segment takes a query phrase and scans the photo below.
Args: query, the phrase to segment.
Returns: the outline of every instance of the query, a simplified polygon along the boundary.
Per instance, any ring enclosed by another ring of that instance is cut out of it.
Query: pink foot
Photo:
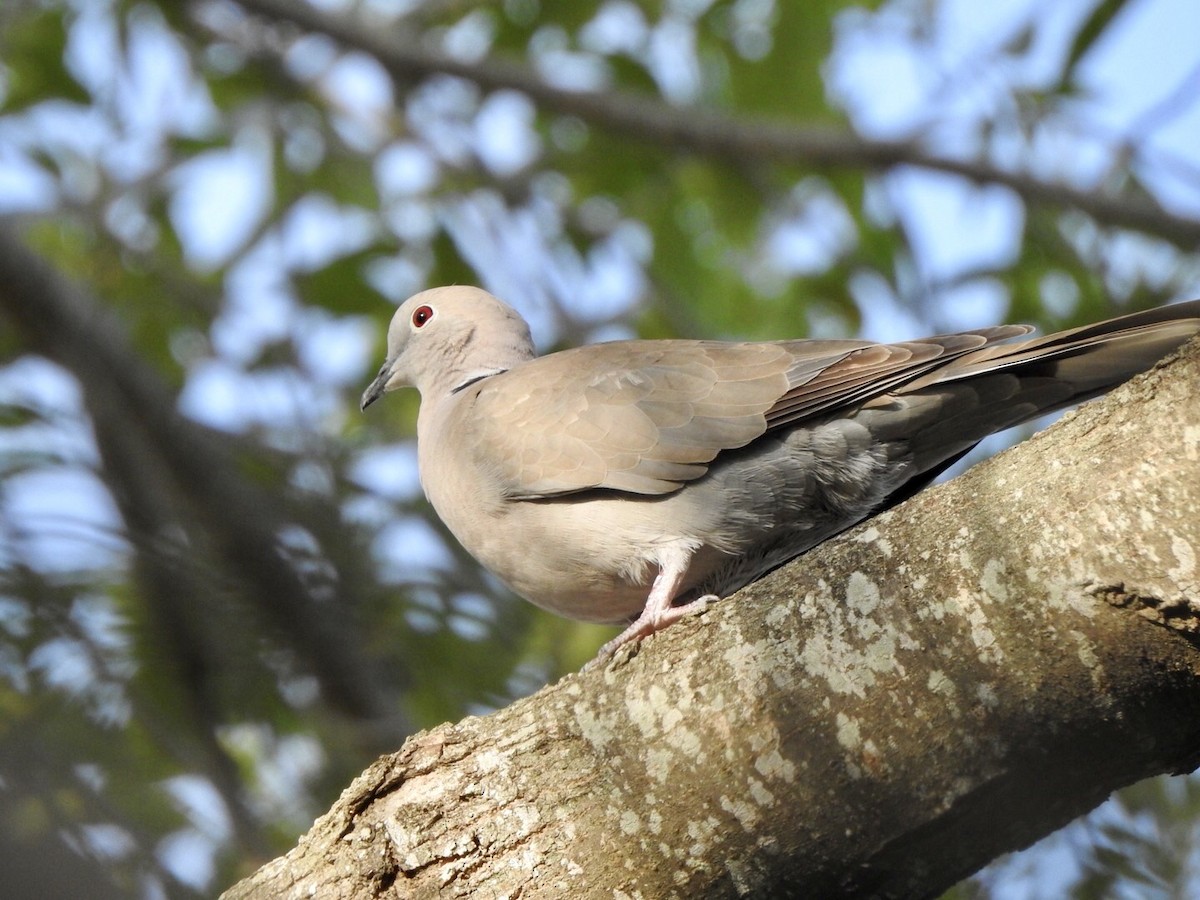
[[[669,606],[664,609],[653,609],[649,601],[639,617],[616,637],[604,644],[600,649],[596,657],[585,665],[581,671],[592,670],[610,658],[621,647],[628,643],[635,642],[651,635],[686,617],[703,611],[709,602],[719,599],[716,595],[709,594],[680,606]]]

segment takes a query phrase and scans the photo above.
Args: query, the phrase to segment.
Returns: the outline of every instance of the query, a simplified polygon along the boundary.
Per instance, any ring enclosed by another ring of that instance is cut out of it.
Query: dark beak
[[[366,389],[361,397],[360,408],[363,411],[385,393],[386,389],[386,383],[391,373],[389,365],[385,364],[380,370],[376,377]]]

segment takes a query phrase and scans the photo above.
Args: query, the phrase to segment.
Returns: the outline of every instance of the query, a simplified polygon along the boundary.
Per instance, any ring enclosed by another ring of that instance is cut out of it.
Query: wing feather
[[[650,496],[669,493],[704,475],[719,453],[747,445],[768,431],[863,403],[952,359],[1027,330],[1018,325],[891,345],[857,341],[788,341],[761,343],[729,343],[702,341],[631,341],[587,346],[538,358],[472,385],[471,436],[511,499],[540,499],[598,488]]]

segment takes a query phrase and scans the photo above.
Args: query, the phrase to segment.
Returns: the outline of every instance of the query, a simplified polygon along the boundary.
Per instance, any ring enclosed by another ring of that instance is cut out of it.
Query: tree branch
[[[246,10],[275,21],[291,23],[305,30],[321,33],[372,56],[400,83],[441,73],[467,79],[488,90],[510,89],[522,92],[547,111],[576,116],[593,125],[635,139],[741,164],[749,159],[824,167],[882,169],[906,165],[958,175],[974,183],[1003,185],[1031,204],[1080,210],[1104,225],[1131,229],[1158,236],[1190,252],[1200,244],[1200,221],[1171,213],[1141,196],[1114,196],[995,167],[983,161],[957,159],[932,153],[916,142],[866,140],[845,129],[808,126],[725,115],[702,109],[678,107],[624,91],[584,92],[556,89],[526,67],[500,58],[467,63],[394,35],[370,30],[349,17],[326,13],[304,2],[285,0],[236,0]]]
[[[535,897],[934,896],[1001,853],[1022,847],[1101,802],[1112,790],[1157,773],[1190,771],[1200,760],[1200,518],[1200,341],[1177,358],[1002,456],[853,530],[591,674],[571,676],[500,712],[423,732],[361,775],[293,851],[230,890],[224,897]]]

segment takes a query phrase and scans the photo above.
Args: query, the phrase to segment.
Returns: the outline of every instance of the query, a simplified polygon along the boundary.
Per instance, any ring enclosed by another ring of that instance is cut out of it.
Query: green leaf
[[[68,33],[63,12],[53,9],[46,10],[16,18],[6,17],[4,27],[0,29],[0,55],[8,74],[7,92],[2,97],[4,108],[8,111],[20,110],[49,99],[66,100],[86,104],[92,99],[82,85],[70,74],[63,62]]]
[[[340,258],[314,271],[293,274],[292,281],[304,302],[310,305],[319,306],[339,314],[355,314],[378,315],[380,307],[378,297],[364,279],[365,268],[372,261],[394,252],[395,248],[391,244],[376,243]]]
[[[1073,82],[1076,66],[1093,47],[1117,16],[1127,6],[1127,0],[1101,0],[1081,25],[1070,46],[1060,82],[1063,86]]]

